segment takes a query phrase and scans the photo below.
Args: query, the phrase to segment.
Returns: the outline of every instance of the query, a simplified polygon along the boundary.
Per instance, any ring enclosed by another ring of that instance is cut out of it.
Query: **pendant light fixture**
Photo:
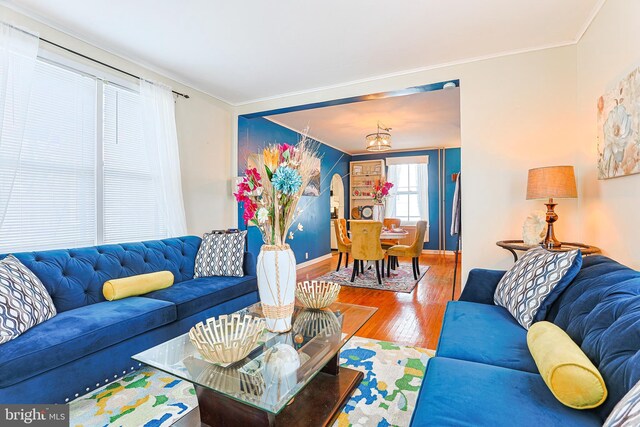
[[[391,149],[391,136],[389,132],[392,128],[386,128],[381,126],[380,122],[378,120],[377,127],[377,132],[370,134],[366,136],[366,151],[379,152],[387,151]]]

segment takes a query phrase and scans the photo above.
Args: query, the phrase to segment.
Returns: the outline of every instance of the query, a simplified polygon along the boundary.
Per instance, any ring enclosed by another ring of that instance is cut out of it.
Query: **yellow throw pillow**
[[[527,344],[540,373],[543,379],[555,397],[566,406],[576,409],[587,409],[594,408],[602,404],[607,397],[607,390],[603,379],[598,370],[575,342],[561,328],[550,322],[542,321],[533,324],[530,328],[527,335]]]
[[[106,281],[103,286],[103,294],[106,299],[110,301],[117,300],[132,296],[142,295],[149,292],[170,287],[174,281],[174,275],[169,271],[160,271],[158,272],[144,274]]]

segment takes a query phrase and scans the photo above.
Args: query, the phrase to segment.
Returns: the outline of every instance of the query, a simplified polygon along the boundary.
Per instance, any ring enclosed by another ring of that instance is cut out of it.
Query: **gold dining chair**
[[[344,218],[334,219],[334,226],[336,237],[338,249],[339,257],[337,265],[336,271],[339,271],[341,265],[343,253],[346,255],[345,262],[345,269],[348,265],[349,259],[349,254],[351,251],[351,241],[347,235],[346,222]]]
[[[420,274],[419,263],[419,258],[422,252],[424,239],[427,227],[427,221],[418,221],[416,224],[416,232],[415,239],[411,246],[403,245],[397,245],[390,247],[387,251],[388,258],[387,269],[387,276],[390,272],[388,267],[393,263],[397,264],[397,257],[408,257],[412,258],[413,271],[414,279],[417,280]]]
[[[381,261],[384,262],[385,253],[380,244],[380,236],[382,229],[382,223],[380,222],[365,220],[351,220],[351,236],[352,242],[351,249],[351,253],[354,259],[351,283],[355,280],[356,275],[364,270],[363,265],[365,261],[375,261],[378,284],[382,284],[381,275]]]
[[[401,220],[397,218],[383,218],[383,226],[389,230],[400,227]],[[386,250],[392,246],[399,244],[399,240],[395,239],[396,240],[386,239],[382,239],[381,242],[382,248]]]

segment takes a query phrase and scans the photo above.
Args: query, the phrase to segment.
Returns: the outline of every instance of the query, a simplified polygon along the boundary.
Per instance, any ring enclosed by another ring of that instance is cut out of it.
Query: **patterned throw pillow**
[[[225,276],[244,277],[243,267],[244,247],[247,231],[223,233],[217,232],[205,234],[196,257],[194,271],[194,278],[214,276]]]
[[[31,328],[55,316],[56,310],[52,300],[41,281],[25,266],[14,256],[10,255],[0,261],[0,344],[10,341]]]
[[[614,408],[604,423],[603,427],[635,427],[640,425],[640,380],[622,399]]]
[[[494,303],[499,306],[505,307],[524,328],[528,329],[534,321],[539,320],[536,316],[540,310],[546,311],[579,272],[582,262],[580,249],[563,252],[554,252],[538,247],[528,251],[507,271],[498,284],[494,296]]]

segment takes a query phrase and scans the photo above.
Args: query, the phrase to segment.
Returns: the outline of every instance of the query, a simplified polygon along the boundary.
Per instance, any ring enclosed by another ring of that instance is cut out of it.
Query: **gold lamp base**
[[[546,248],[557,248],[561,247],[561,242],[557,240],[554,234],[554,224],[557,220],[559,216],[555,213],[554,209],[557,205],[551,197],[548,203],[545,204],[547,208],[546,217],[546,221],[548,225],[547,232],[542,244]]]

